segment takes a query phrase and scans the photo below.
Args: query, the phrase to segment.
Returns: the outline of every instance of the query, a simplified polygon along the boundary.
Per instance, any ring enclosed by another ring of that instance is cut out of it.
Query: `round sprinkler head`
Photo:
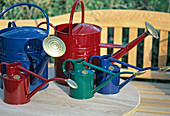
[[[168,70],[170,70],[170,66],[165,66],[167,67],[163,67],[159,69],[159,71],[164,72]]]
[[[153,37],[157,39],[159,38],[158,35],[157,31],[156,30],[152,25],[147,22],[145,22],[145,24],[146,28]]]
[[[135,75],[141,75],[145,73],[147,71],[138,71],[133,74]]]
[[[75,89],[79,88],[78,87],[78,86],[74,81],[70,79],[67,79],[65,80],[69,86]]]
[[[66,47],[64,43],[60,38],[53,36],[48,36],[50,37],[46,37],[43,41],[43,48],[48,55],[54,57],[58,57],[62,56],[65,52],[66,51]]]

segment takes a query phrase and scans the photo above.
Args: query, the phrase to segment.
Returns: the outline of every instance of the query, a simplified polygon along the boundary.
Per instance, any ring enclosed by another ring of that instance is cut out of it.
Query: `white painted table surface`
[[[39,92],[32,97],[30,102],[26,104],[22,105],[10,105],[3,102],[3,91],[4,90],[0,89],[0,116],[111,116],[128,115],[132,115],[136,110],[140,102],[140,96],[136,88],[129,84],[127,85],[123,88],[121,90],[118,94],[112,95],[104,95],[97,93],[95,94],[93,98],[84,100],[72,99],[74,98],[69,97],[68,92],[69,94],[69,87],[64,86],[58,84],[54,82],[51,82],[48,88]],[[54,75],[54,73],[53,68],[49,68],[49,75]]]

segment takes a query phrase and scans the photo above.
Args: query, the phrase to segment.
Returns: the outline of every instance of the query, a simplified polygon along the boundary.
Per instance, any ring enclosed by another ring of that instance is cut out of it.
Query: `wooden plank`
[[[123,31],[122,27],[114,27],[114,40],[113,44],[123,45],[122,44],[122,33],[123,35],[122,29]],[[115,49],[114,47],[113,52],[114,53],[115,53],[120,49]],[[121,67],[121,65],[117,63],[114,64],[116,64]],[[119,60],[121,61],[121,57]]]
[[[167,56],[168,42],[168,31],[164,31],[162,30],[160,31],[160,35],[159,50],[159,54],[158,63],[158,67],[162,67],[166,66],[167,60]]]
[[[152,24],[156,29],[163,30],[170,30],[170,15],[169,13],[155,12],[150,11],[136,10],[118,10],[108,9],[106,10],[102,10],[86,11],[86,22],[101,25],[99,26],[116,27],[130,27],[145,28],[145,26],[144,22],[146,21]]]
[[[108,27],[102,27],[101,38],[101,43],[107,43],[108,31]],[[106,55],[107,53],[107,48],[100,48],[100,53],[101,57],[102,55]]]
[[[159,88],[162,89],[160,88],[166,89],[170,89],[170,84],[168,83],[162,83],[150,82],[136,81],[132,81],[130,82],[133,86],[137,87],[148,88]]]
[[[137,87],[148,88],[155,88],[166,89],[170,89],[170,83],[162,83],[150,82],[136,81],[132,81],[130,82],[133,86]]]
[[[152,53],[152,43],[153,39],[152,41],[152,36],[147,36],[144,40],[144,46],[143,59],[143,67],[145,68],[146,67],[150,67],[151,65],[151,61],[152,55],[151,57]]]
[[[170,95],[162,95],[152,94],[148,94],[142,93],[141,96],[142,100],[144,98],[145,99],[146,98],[156,100],[161,100],[170,102]]]
[[[157,100],[147,99],[141,99],[141,105],[151,104],[150,105],[150,106],[153,105],[159,105],[161,107],[170,107],[170,102],[165,101],[161,100]]]
[[[155,94],[166,95],[164,94],[169,95],[170,95],[170,90],[168,89],[154,88],[149,88],[137,87],[138,91],[141,93],[146,93]],[[136,87],[136,86],[135,85],[135,87]]]
[[[147,70],[149,71],[145,71],[147,72],[142,75],[134,77],[137,78],[141,78],[144,79],[142,78],[149,79],[155,79],[166,80],[170,80],[170,72],[165,72],[151,71]],[[127,74],[124,74],[119,76],[123,77],[128,77],[131,75]],[[121,71],[131,71],[126,69],[125,69],[121,69]]]
[[[169,114],[163,114],[150,112],[137,112],[139,111],[135,112],[136,113],[132,116],[169,116]]]
[[[137,56],[137,46],[135,46],[135,47],[131,49],[128,53],[128,63],[132,65],[136,66]],[[130,42],[137,38],[138,33],[138,29],[136,28],[130,27],[129,30],[129,42]],[[132,70],[136,70],[135,69],[128,67],[128,69]]]
[[[85,22],[87,23],[96,24],[101,26],[112,27],[128,27],[145,28],[145,24],[144,22],[146,21],[152,24],[156,29],[161,30],[165,30],[170,31],[170,15],[169,13],[157,12],[148,11],[140,10],[118,10],[109,9],[105,10],[90,10],[85,12]],[[64,23],[68,23],[70,14],[69,13],[63,15],[51,17],[49,18],[51,23],[54,25],[62,24]],[[35,23],[35,20],[17,20],[17,25],[24,24],[21,26],[29,25],[29,26]],[[81,12],[78,12],[74,13],[74,22],[80,22],[81,18]],[[0,28],[1,29],[6,28],[9,21],[13,21],[11,20],[0,20],[1,27]],[[47,20],[44,18],[42,19],[37,19],[36,22],[38,22],[34,25],[36,25],[41,22]],[[52,31],[54,30],[50,30]],[[51,32],[53,33],[55,32]]]
[[[158,113],[166,114],[170,114],[170,107],[166,108],[168,107],[164,107],[152,106],[153,107],[149,106],[143,106],[141,105],[139,106],[137,111],[140,112],[145,112]]]

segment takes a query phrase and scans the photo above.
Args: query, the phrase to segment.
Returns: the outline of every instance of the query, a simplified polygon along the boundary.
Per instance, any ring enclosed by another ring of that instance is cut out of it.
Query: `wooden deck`
[[[166,116],[170,115],[170,83],[160,83],[150,82],[132,81],[131,84],[138,89],[139,92],[141,96],[141,103],[137,110],[137,112],[133,115],[136,116],[161,116]]]

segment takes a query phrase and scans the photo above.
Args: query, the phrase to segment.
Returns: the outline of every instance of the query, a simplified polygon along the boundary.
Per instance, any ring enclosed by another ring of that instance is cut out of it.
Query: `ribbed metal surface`
[[[45,38],[43,42],[43,47],[46,53],[51,56],[54,57],[58,57],[62,56],[65,52],[66,51],[66,47],[64,43],[60,38],[54,36],[50,36],[46,38]]]

